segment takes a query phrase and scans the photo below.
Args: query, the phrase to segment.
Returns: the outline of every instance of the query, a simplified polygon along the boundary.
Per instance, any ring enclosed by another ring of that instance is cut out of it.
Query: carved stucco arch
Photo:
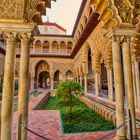
[[[100,66],[101,62],[102,54],[99,50],[96,49],[96,50],[93,56],[93,64],[92,62],[93,66],[93,70],[95,70],[97,72],[101,71],[100,70]]]
[[[65,74],[66,79],[67,77],[68,72],[70,72],[71,73],[73,78],[74,78],[74,72],[69,69],[68,69]]]
[[[57,69],[58,70],[54,70],[53,73],[53,77],[54,77],[56,72],[59,71],[59,74],[63,76],[63,74],[61,70]]]
[[[50,63],[43,59],[40,59],[31,64],[30,72],[32,77],[36,76],[35,75],[36,68],[38,64],[42,61],[46,62],[46,64],[47,64],[49,68],[49,73],[50,71]]]
[[[83,73],[86,74],[88,73],[88,53],[90,48],[91,52],[91,60],[93,64],[93,57],[92,56],[94,51],[93,46],[91,48],[91,45],[87,42],[86,42],[83,47],[82,52],[82,65]]]
[[[91,54],[93,54],[93,48],[88,44],[90,43],[86,42],[83,47],[82,52],[82,63],[89,61],[88,60],[88,56],[89,48],[91,50]]]

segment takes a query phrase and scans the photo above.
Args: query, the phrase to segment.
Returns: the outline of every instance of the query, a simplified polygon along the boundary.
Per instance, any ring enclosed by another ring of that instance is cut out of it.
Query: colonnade
[[[132,46],[131,38],[134,34],[134,27],[131,26],[133,25],[125,25],[125,24],[120,27],[113,28],[113,29],[108,31],[105,35],[112,43],[112,49],[113,65],[106,65],[107,73],[108,93],[108,97],[109,101],[114,102],[115,100],[116,116],[116,126],[118,127],[124,123],[125,121],[126,112],[130,111],[132,118],[132,128],[133,138],[135,139],[137,138],[136,127],[136,123],[135,119],[136,115],[135,114],[135,110],[139,110],[140,108],[140,102],[139,104],[140,96],[140,75],[139,62],[137,61],[132,62],[131,53]],[[99,97],[100,92],[99,94],[100,89],[99,84],[100,86],[100,72],[96,70],[94,70],[95,88],[95,97]],[[125,126],[122,126],[117,132],[117,138],[121,140],[126,138],[126,130]],[[81,85],[82,74],[80,74],[76,76],[77,82],[80,82]],[[86,88],[85,93],[87,92],[87,85],[85,85],[85,90]],[[87,79],[85,77],[84,83],[87,83]],[[115,87],[115,94],[114,96],[114,91],[113,87]],[[113,82],[114,80],[114,84],[113,86]],[[126,108],[124,104],[126,104]]]
[[[56,46],[53,45],[53,42],[51,43],[47,41],[43,41],[36,40],[33,42],[33,46],[34,47],[30,48],[30,52],[31,54],[40,53],[52,53],[50,54],[54,53],[65,54],[70,54],[73,48],[73,43],[70,41],[67,42],[67,45],[64,41],[64,46],[61,45],[61,42],[57,43],[59,42],[53,41],[56,42]],[[36,47],[36,42],[39,42],[40,44],[39,50],[37,47],[36,49]],[[18,53],[20,53],[20,45],[18,45],[17,52]],[[47,42],[47,45],[49,46],[45,46],[45,44],[43,43]]]
[[[115,95],[113,89],[113,70],[112,66],[108,66],[107,70],[107,74],[108,90],[108,97],[109,101],[114,102],[115,100]],[[94,89],[95,87],[95,94],[98,98],[100,95],[100,91],[101,79],[100,81],[101,75],[100,77],[101,72],[96,70],[92,70],[94,71],[94,76],[95,84]],[[77,79],[75,80],[81,84],[79,85],[83,85],[85,93],[87,93],[88,89],[87,84],[88,83],[87,74],[82,73],[78,75],[76,75],[75,79]],[[81,82],[85,81],[84,82],[84,83]]]

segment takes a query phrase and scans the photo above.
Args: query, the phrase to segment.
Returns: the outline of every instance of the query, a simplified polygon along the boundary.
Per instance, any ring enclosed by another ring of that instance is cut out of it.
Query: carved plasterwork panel
[[[0,5],[0,18],[3,19],[21,19],[22,18],[22,14],[21,11],[23,8],[24,7],[22,1],[18,0],[1,0]]]
[[[55,63],[54,61],[53,66],[53,70],[55,73],[58,69],[64,76],[65,74],[68,70],[71,70],[73,73],[73,64],[71,63]]]
[[[121,18],[123,22],[128,23],[132,23],[133,15],[133,0],[114,0],[115,6],[117,7],[119,14],[119,15]]]

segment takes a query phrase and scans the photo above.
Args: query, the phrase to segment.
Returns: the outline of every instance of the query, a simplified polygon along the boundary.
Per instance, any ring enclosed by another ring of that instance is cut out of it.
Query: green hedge
[[[89,108],[83,103],[78,99],[75,97],[73,97],[73,112],[71,113],[69,113],[69,101],[65,102],[63,102],[65,101],[56,97],[51,97],[46,105],[44,109],[55,110],[60,110],[62,113],[62,128],[64,128],[64,133],[72,133],[89,132],[102,131],[106,131],[113,130],[115,127],[112,122],[107,120],[100,115],[98,114],[94,111]]]

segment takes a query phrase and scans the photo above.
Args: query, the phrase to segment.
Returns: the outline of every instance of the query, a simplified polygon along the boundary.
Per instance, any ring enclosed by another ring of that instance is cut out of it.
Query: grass
[[[111,130],[115,128],[112,122],[107,120],[98,114],[94,111],[90,109],[83,103],[78,99],[75,97],[73,97],[73,106],[72,113],[69,112],[69,101],[64,102],[64,100],[56,97],[51,97],[46,105],[44,109],[47,110],[59,110],[62,112],[62,116],[64,127],[64,132],[67,133],[71,133],[88,132],[103,131],[107,131]]]

